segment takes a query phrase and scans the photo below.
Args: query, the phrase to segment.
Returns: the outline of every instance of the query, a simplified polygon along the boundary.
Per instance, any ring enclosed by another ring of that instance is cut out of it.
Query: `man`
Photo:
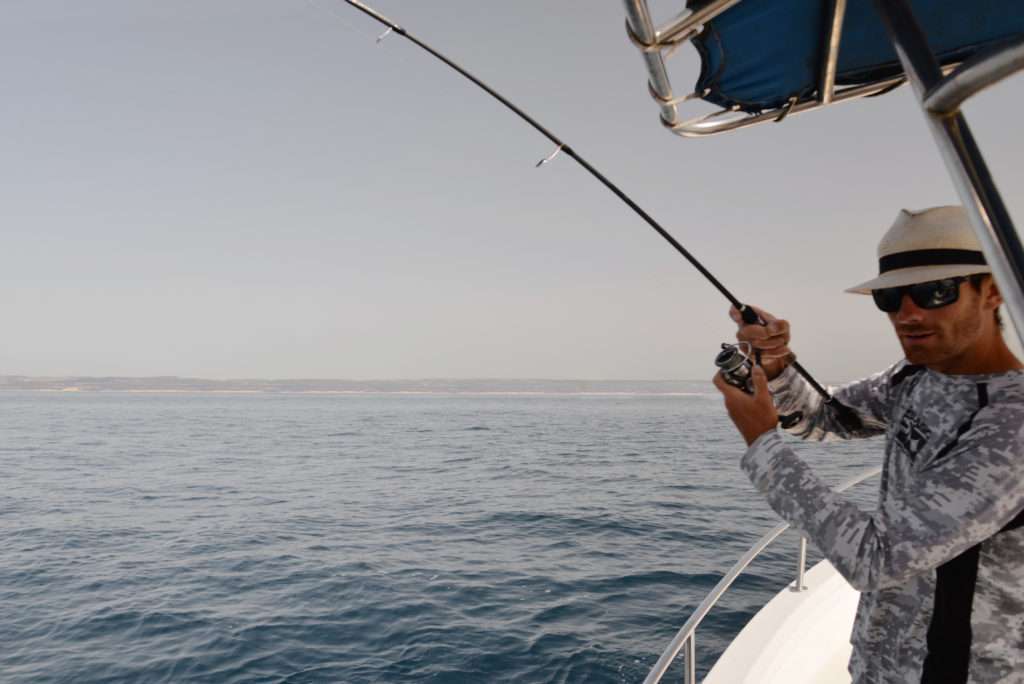
[[[855,684],[922,682],[1024,683],[1024,371],[1003,340],[997,310],[1002,300],[965,215],[960,207],[940,207],[918,212],[903,211],[879,244],[880,275],[848,291],[873,295],[876,305],[889,316],[906,358],[884,372],[835,390],[835,397],[858,414],[863,427],[846,430],[820,398],[790,366],[789,324],[760,311],[766,326],[741,326],[737,336],[761,352],[762,366],[753,369],[753,395],[715,378],[732,420],[749,445],[740,465],[776,512],[807,536],[861,595],[853,632],[850,668]],[[833,492],[792,450],[777,428],[779,414],[794,416],[787,432],[806,439],[885,435],[885,455],[877,510],[865,513]]]

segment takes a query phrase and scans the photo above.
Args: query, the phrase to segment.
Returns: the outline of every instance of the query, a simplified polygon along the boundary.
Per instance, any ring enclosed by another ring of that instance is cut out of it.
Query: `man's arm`
[[[918,473],[903,491],[897,492],[876,511],[866,513],[834,492],[786,445],[778,431],[767,431],[754,441],[743,458],[740,465],[777,513],[808,537],[856,590],[867,591],[901,584],[913,576],[937,567],[998,532],[1024,508],[1024,462],[1020,457],[1024,443],[1024,417],[1019,410],[1015,416],[993,416],[977,421],[942,460]]]
[[[903,361],[881,372],[836,388],[832,387],[827,388],[835,399],[855,412],[861,420],[861,429],[850,430],[842,423],[820,395],[791,367],[786,368],[777,378],[768,383],[778,413],[782,416],[790,417],[785,429],[789,433],[802,439],[817,440],[863,438],[883,434],[888,423],[893,390],[893,376],[906,365]]]
[[[764,324],[745,324],[739,312],[734,307],[729,314],[738,325],[737,340],[748,344],[757,352],[768,379],[775,406],[785,421],[787,431],[804,439],[852,438],[874,436],[882,433],[888,421],[892,374],[899,369],[900,363],[887,371],[830,391],[836,399],[853,410],[861,419],[864,428],[854,431],[848,430],[825,403],[822,397],[791,366],[796,357],[789,348],[790,336],[789,323],[758,307],[753,307]]]

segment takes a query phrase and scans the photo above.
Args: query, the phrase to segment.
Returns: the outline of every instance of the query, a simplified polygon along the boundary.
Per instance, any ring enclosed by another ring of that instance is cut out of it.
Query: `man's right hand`
[[[796,358],[788,346],[790,339],[790,327],[788,321],[777,318],[760,308],[752,307],[766,325],[744,323],[738,310],[733,306],[729,311],[731,318],[738,324],[737,340],[749,343],[754,350],[761,352],[761,364],[768,378],[772,379],[778,376]]]

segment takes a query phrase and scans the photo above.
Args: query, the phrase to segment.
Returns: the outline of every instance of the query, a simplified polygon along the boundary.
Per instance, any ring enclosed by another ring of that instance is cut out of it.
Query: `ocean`
[[[753,541],[778,521],[737,466],[744,448],[709,382],[601,390],[596,384],[583,393],[533,382],[526,391],[487,391],[479,384],[413,392],[70,392],[0,391],[0,635],[0,682],[97,682],[639,682],[695,606]],[[796,536],[787,534],[745,573],[698,630],[698,671],[703,674],[749,617],[795,575]],[[798,445],[825,478],[838,482],[881,460],[882,444],[873,441]],[[877,483],[861,487],[857,502],[870,507]],[[682,681],[678,663],[666,681]]]

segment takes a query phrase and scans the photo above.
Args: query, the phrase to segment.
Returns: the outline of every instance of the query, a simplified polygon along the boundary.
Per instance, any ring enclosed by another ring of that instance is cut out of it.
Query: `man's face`
[[[959,283],[959,298],[951,304],[935,309],[919,308],[908,295],[904,295],[899,310],[888,314],[907,359],[911,364],[924,365],[941,372],[970,372],[969,366],[973,360],[972,356],[996,330],[993,320],[993,307],[986,305],[986,294],[990,295],[991,282],[988,277],[982,284],[980,292],[967,281]]]

